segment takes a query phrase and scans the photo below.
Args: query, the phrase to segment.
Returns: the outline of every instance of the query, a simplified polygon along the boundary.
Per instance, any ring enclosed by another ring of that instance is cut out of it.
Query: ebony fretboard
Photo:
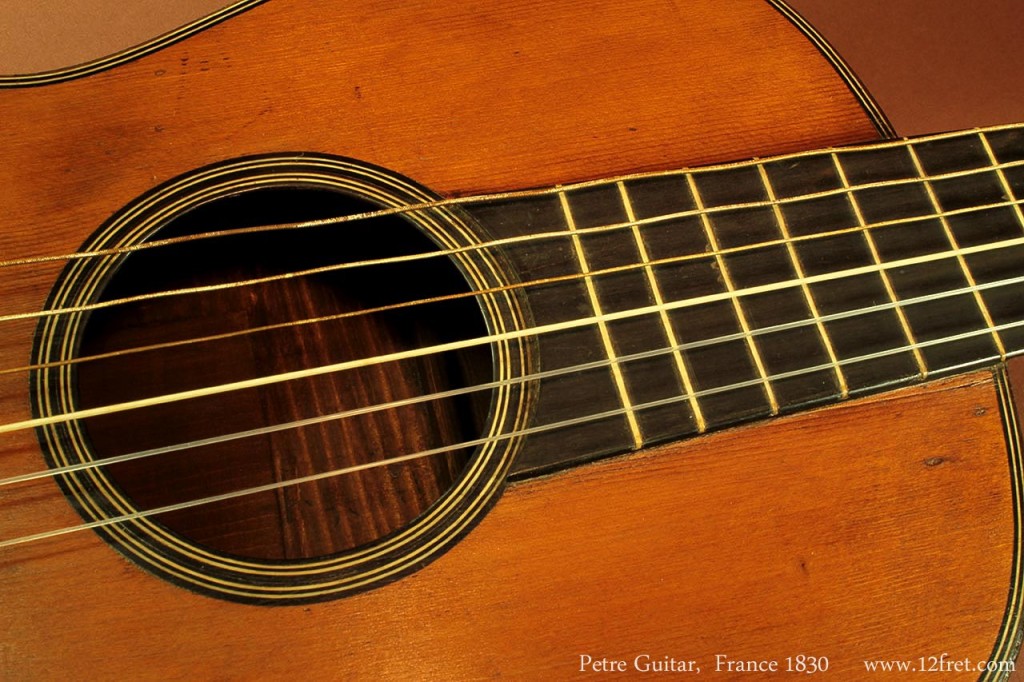
[[[474,206],[470,210],[495,239],[545,233],[547,237],[501,247],[521,282],[552,281],[523,287],[534,326],[598,317],[595,322],[536,337],[542,379],[534,426],[558,424],[589,415],[609,415],[530,435],[516,466],[518,473],[544,469],[958,371],[996,363],[1024,349],[1024,219],[1019,202],[1024,196],[1024,128],[1013,127],[816,153],[576,187],[539,196]]]

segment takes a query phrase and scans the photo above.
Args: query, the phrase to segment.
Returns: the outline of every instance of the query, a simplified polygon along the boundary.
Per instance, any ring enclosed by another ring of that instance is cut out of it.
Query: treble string
[[[503,341],[516,340],[575,329],[601,322],[606,323],[728,300],[862,275],[879,273],[885,270],[924,264],[958,256],[969,255],[1024,245],[1024,236],[1011,239],[958,248],[915,257],[868,265],[718,293],[671,301],[658,304],[530,327],[400,351],[259,377],[98,407],[78,410],[0,425],[0,434],[92,417],[254,388],[392,362],[461,350]]]
[[[454,197],[384,208],[321,219],[206,231],[201,233],[86,251],[0,260],[0,268],[59,262],[125,254],[201,240],[275,231],[297,230],[339,225],[345,223],[467,205],[541,197],[626,182],[738,168],[751,165],[752,161],[739,161],[692,169],[682,169],[636,173],[540,188]],[[1017,167],[1024,164],[1022,160],[1002,163],[993,163],[981,168],[949,172],[925,177],[881,181],[794,196],[772,201],[746,202],[704,209],[710,213],[747,208],[767,207],[849,193],[853,191],[920,183],[924,180],[942,180]],[[791,153],[760,160],[761,164],[818,156],[834,152],[842,154],[893,148],[938,140],[990,133],[1020,128],[1020,123],[885,142]],[[489,248],[497,242],[486,242],[471,248]],[[546,235],[529,235],[542,240]],[[697,215],[699,211],[693,210],[688,215]],[[434,255],[447,255],[443,250]]]
[[[344,475],[444,454],[456,450],[490,444],[622,416],[630,412],[650,409],[677,404],[695,397],[699,398],[762,385],[763,379],[759,377],[753,379],[682,395],[636,404],[629,407],[617,408],[547,424],[538,425],[407,454],[228,492],[107,518],[0,541],[0,549],[67,535],[75,532],[121,524],[166,513],[319,481]],[[909,350],[960,341],[991,332],[986,328],[876,352],[839,361],[839,365],[848,365],[886,357]],[[1001,360],[1001,356],[995,355],[934,369],[933,374],[952,373]],[[834,369],[832,362],[775,374],[767,377],[772,382]],[[906,382],[907,377],[877,383],[870,388],[877,389]],[[1024,320],[1000,325],[993,331],[1002,331],[1024,326]],[[1009,354],[1015,356],[1024,351],[1015,351]]]
[[[841,279],[950,258],[959,254],[966,255],[1016,246],[1024,245],[1024,237],[1011,239],[844,270],[680,300],[531,327],[477,337],[297,370],[98,407],[78,410],[0,425],[0,433],[5,433],[86,418],[275,384],[293,380],[330,374],[358,368],[461,350],[502,341],[515,340],[574,329],[600,322],[609,322],[742,297],[771,292],[793,287]]]
[[[745,339],[749,335],[743,331],[715,337],[670,346],[535,373],[381,403],[202,439],[143,450],[102,459],[51,468],[0,479],[0,487],[71,473],[102,468],[110,465],[143,459],[189,449],[197,448],[286,431],[423,403],[463,396],[481,391],[516,385],[619,365],[681,352],[686,352]],[[792,330],[823,323],[856,318],[897,308],[897,303],[888,302],[831,314],[818,318],[804,319],[750,330],[750,337]],[[1024,283],[1024,276],[1020,276],[902,300],[898,305],[911,306],[976,292]],[[890,354],[913,350],[918,344],[883,351]],[[988,328],[970,334],[986,334]],[[832,368],[831,364],[822,367]]]

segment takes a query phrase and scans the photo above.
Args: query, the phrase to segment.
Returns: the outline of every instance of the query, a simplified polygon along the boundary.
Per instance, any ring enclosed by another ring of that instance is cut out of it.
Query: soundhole
[[[82,247],[95,256],[70,259],[57,281],[37,329],[31,395],[42,450],[72,505],[106,542],[139,565],[168,580],[211,596],[257,604],[293,604],[336,598],[391,582],[432,562],[466,534],[498,498],[523,433],[535,388],[528,380],[531,348],[523,341],[524,313],[499,256],[486,247],[481,229],[456,211],[437,204],[438,196],[394,173],[349,159],[304,153],[248,157],[200,169],[155,188],[114,214]]]
[[[404,527],[430,507],[457,480],[473,448],[459,446],[481,436],[491,394],[486,390],[383,409],[378,406],[489,382],[492,378],[490,350],[484,345],[182,400],[90,418],[82,422],[95,460],[192,443],[214,442],[107,466],[107,475],[138,510],[157,509],[281,482],[282,487],[160,514],[157,520],[173,532],[202,547],[241,557],[283,559],[322,557],[365,545]],[[93,312],[81,333],[77,385],[80,406],[85,409],[270,377],[487,335],[486,325],[463,274],[447,256],[332,271],[337,264],[386,259],[437,250],[437,245],[406,219],[395,216],[343,224],[193,241],[132,253],[104,284],[99,301],[139,297],[158,292],[214,287],[209,291],[140,300]],[[379,207],[335,191],[300,188],[273,188],[245,192],[206,203],[172,220],[152,238],[165,239],[266,224],[316,220],[372,210]],[[350,469],[404,455],[441,450],[438,454],[292,485],[288,481]],[[269,428],[360,409],[369,412],[263,433]],[[327,271],[255,284],[222,285],[317,269]],[[217,443],[224,435],[256,433]]]

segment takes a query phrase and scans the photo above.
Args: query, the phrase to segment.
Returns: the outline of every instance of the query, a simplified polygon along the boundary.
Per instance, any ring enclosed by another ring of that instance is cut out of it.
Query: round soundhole
[[[482,249],[466,248],[480,237],[453,213],[426,210],[310,226],[312,222],[431,199],[412,184],[379,171],[332,159],[272,162],[262,159],[204,171],[142,199],[103,228],[85,250],[169,240],[174,243],[71,263],[51,299],[51,308],[86,307],[83,311],[42,322],[37,359],[52,366],[36,376],[37,413],[98,412],[44,429],[41,436],[56,467],[91,462],[91,467],[59,478],[86,520],[107,520],[100,534],[137,561],[179,583],[230,598],[287,601],[326,598],[386,582],[425,563],[464,533],[494,499],[511,458],[525,403],[521,374],[525,351],[514,342],[492,340],[520,323],[515,301],[504,291],[501,267]],[[245,228],[296,222],[303,228],[245,232]]]
[[[413,453],[452,448],[435,455],[186,508],[159,516],[163,525],[203,546],[241,556],[263,558],[315,558],[363,545],[404,526],[436,501],[463,469],[470,451],[459,444],[479,437],[490,397],[487,391],[387,408],[388,404],[490,381],[490,351],[485,345],[231,391],[88,419],[84,427],[97,460],[191,442],[215,442],[109,466],[108,475],[139,508],[153,509],[350,468]],[[447,257],[325,272],[282,280],[273,277],[355,261],[382,260],[437,249],[427,238],[403,218],[393,217],[348,225],[251,234],[142,251],[130,257],[105,285],[100,300],[130,299],[153,292],[176,291],[270,278],[269,282],[148,300],[97,310],[84,326],[79,356],[104,358],[82,362],[78,370],[80,405],[85,409],[275,376],[487,335],[479,308],[470,297],[416,305],[415,300],[466,294],[469,285]],[[373,206],[327,190],[265,189],[214,201],[176,219],[158,233],[159,239],[198,234],[205,230],[310,220],[371,210]],[[264,430],[317,417],[352,414],[325,421],[217,443],[218,437]],[[152,347],[154,351],[117,355],[120,350]]]

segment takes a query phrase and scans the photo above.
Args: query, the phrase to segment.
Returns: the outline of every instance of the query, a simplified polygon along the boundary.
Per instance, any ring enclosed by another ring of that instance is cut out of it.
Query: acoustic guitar
[[[3,679],[474,679],[666,674],[741,680],[791,676],[857,679],[941,673],[941,679],[1005,679],[1021,642],[1022,457],[1007,362],[1024,348],[1024,129],[1012,125],[901,141],[831,48],[781,1],[581,3],[247,0],[143,47],[71,69],[0,79],[0,667]]]

